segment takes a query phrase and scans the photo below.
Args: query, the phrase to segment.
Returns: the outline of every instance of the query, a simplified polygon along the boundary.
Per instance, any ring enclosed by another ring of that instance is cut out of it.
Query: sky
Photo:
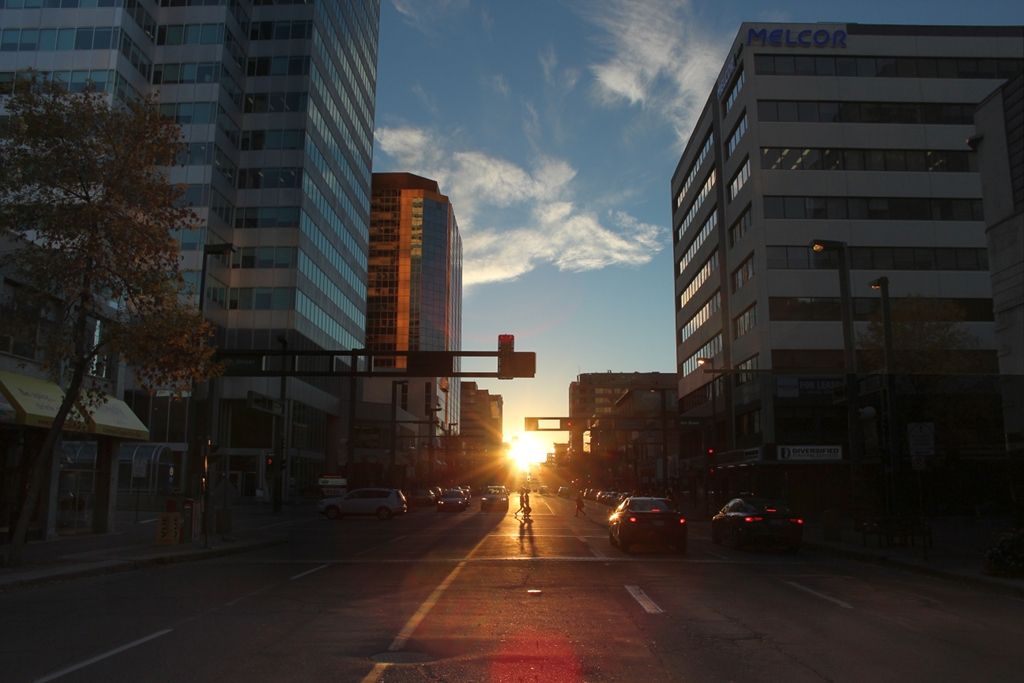
[[[742,21],[952,24],[1024,24],[1024,3],[1017,0],[858,2],[828,0],[767,2],[728,0],[382,0],[376,104],[374,172],[406,171],[434,179],[453,204],[463,242],[463,350],[496,350],[498,334],[514,333],[516,350],[538,354],[535,379],[477,380],[480,387],[503,396],[505,441],[520,440],[525,416],[567,416],[569,384],[581,373],[675,371],[670,178]],[[544,451],[566,433],[539,433]]]

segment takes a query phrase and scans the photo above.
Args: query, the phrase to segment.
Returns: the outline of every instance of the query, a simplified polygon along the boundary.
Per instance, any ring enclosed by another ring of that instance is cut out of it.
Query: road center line
[[[732,559],[727,556],[708,550],[707,552],[708,554],[720,559],[726,560],[730,559]]]
[[[116,648],[105,653],[96,656],[82,662],[52,673],[36,680],[36,683],[46,683],[93,664],[137,646],[165,635],[173,631],[173,629],[164,629]]]
[[[639,586],[633,585],[626,585],[625,588],[630,594],[640,605],[647,612],[651,614],[659,614],[664,612]]]
[[[289,580],[293,581],[303,577],[330,566],[329,564],[324,564],[319,566],[292,576]]]
[[[388,652],[396,652],[402,650],[415,631],[430,611],[439,601],[445,591],[457,577],[475,552],[486,542],[487,535],[480,540],[431,593],[404,625],[388,648]],[[362,679],[362,683],[377,683],[381,678],[389,665],[382,663],[377,663],[369,673]]]
[[[838,599],[819,592],[795,582],[791,581],[782,581],[785,583],[793,587],[840,606],[847,609],[853,609],[852,605]]]

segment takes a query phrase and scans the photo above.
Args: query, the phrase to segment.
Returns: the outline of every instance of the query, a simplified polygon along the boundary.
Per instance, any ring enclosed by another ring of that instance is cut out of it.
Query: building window
[[[751,227],[752,221],[749,203],[741,215],[733,222],[729,229],[729,244],[730,248],[734,247],[747,233]]]
[[[703,358],[712,358],[719,354],[722,350],[722,345],[721,334],[715,334],[717,335],[706,343],[696,352],[690,356],[681,364],[680,371],[683,376],[687,376],[696,370],[699,366],[698,359]]]
[[[902,197],[836,197],[764,196],[764,214],[766,219],[780,219],[881,220],[936,220],[983,221],[982,201],[978,199],[926,198]]]
[[[761,168],[767,170],[848,170],[934,172],[977,172],[977,161],[975,152],[952,150],[853,149],[833,148],[794,148],[766,147],[761,149]]]
[[[738,386],[752,382],[755,378],[755,372],[758,368],[758,353],[739,363],[735,366],[737,371],[735,375],[736,381],[736,385]]]
[[[770,297],[769,302],[769,316],[772,321],[828,321],[832,322],[841,320],[841,305],[839,297]],[[936,306],[935,310],[940,314],[947,314],[948,322],[988,322],[994,319],[992,300],[983,298],[949,298],[929,297],[929,301],[935,302]],[[852,302],[854,320],[867,321],[880,314],[881,303],[879,298],[865,297],[855,297]],[[897,311],[902,307],[915,304],[916,298],[909,299],[893,298],[892,303],[893,310]]]
[[[690,244],[679,262],[678,269],[678,274],[681,275],[686,267],[691,261],[713,231],[717,224],[717,212],[713,210],[698,233]]]
[[[851,270],[925,270],[980,271],[988,270],[988,254],[986,248],[952,247],[891,247],[853,246],[848,248]],[[768,269],[818,269],[833,270],[838,267],[838,260],[834,252],[828,251],[816,253],[805,245],[771,245],[766,248]]]
[[[240,169],[238,173],[239,180],[238,189],[283,188],[297,188],[301,186],[302,168],[253,168],[251,169]]]
[[[686,304],[705,282],[709,279],[711,275],[718,268],[718,253],[716,249],[701,267],[684,289],[680,297],[680,309],[684,307]]]
[[[736,433],[737,437],[747,437],[761,434],[761,411],[759,408],[753,410],[736,414]]]
[[[724,111],[723,115],[727,115],[735,103],[745,83],[745,71],[741,68],[726,96],[724,103]]]
[[[733,319],[733,331],[734,339],[738,339],[754,328],[756,324],[756,304],[746,309]]]
[[[732,290],[734,294],[745,286],[754,276],[754,257],[752,252],[732,274]]]
[[[678,343],[682,343],[687,339],[706,322],[710,319],[712,315],[720,310],[720,292],[716,291],[709,299],[685,325],[680,330]]]
[[[703,163],[711,153],[714,143],[714,138],[713,133],[708,133],[700,152],[688,171],[686,179],[683,184],[675,199],[675,208],[680,208],[683,204],[685,200],[685,196],[695,181],[701,168]]]
[[[800,56],[785,55],[759,54],[754,57],[755,73],[759,75],[800,75],[860,77],[1004,79],[1012,77],[1024,69],[1024,60],[1016,59],[894,56]]]
[[[828,122],[861,123],[922,124],[973,125],[974,104],[953,103],[821,101],[806,100],[794,101],[772,100],[758,100],[758,121],[763,122]]]
[[[712,168],[698,194],[694,200],[679,226],[676,233],[676,240],[680,240],[688,228],[694,221],[702,206],[704,200],[710,195],[714,188],[717,176],[716,169]]]
[[[729,137],[727,143],[726,159],[731,156],[744,136],[748,128],[746,111],[744,111]]]
[[[750,176],[750,162],[748,156],[744,161],[730,182],[728,189],[728,200],[732,202],[746,183]]]

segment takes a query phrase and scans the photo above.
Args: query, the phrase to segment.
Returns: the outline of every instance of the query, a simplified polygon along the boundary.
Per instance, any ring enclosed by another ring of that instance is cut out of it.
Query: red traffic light
[[[707,453],[708,457],[713,457],[715,454],[715,450],[713,447],[709,447],[708,449],[707,447]]]
[[[272,467],[274,463],[274,457],[268,455],[265,462],[267,467]]]

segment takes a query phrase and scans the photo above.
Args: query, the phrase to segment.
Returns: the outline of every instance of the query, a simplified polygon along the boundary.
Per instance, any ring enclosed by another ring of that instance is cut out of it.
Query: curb
[[[1016,585],[1005,582],[997,578],[970,574],[947,570],[896,557],[863,552],[848,547],[839,547],[829,544],[804,540],[802,543],[804,547],[825,553],[869,563],[896,567],[920,574],[986,589],[1020,598],[1024,596],[1024,583]]]
[[[64,569],[57,567],[51,572],[37,576],[20,578],[0,579],[0,592],[43,584],[109,574],[132,571],[149,567],[195,561],[230,555],[282,544],[288,541],[284,538],[279,538],[239,543],[235,545],[189,551],[174,555],[158,555],[128,560],[113,560],[99,561],[90,566],[71,566]]]

